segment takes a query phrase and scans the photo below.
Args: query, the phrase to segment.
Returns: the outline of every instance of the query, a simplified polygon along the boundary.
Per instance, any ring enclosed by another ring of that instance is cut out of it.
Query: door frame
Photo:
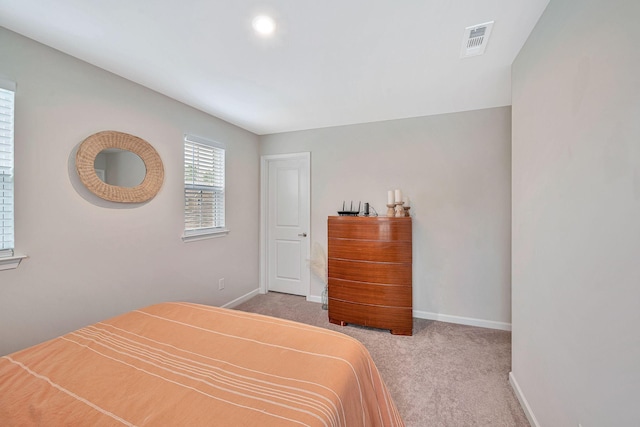
[[[308,198],[307,202],[308,222],[309,229],[304,243],[307,250],[307,257],[310,257],[311,245],[311,182],[311,152],[300,152],[296,153],[265,155],[261,155],[260,203],[259,254],[260,261],[259,272],[259,293],[266,294],[268,290],[267,284],[268,276],[268,207],[269,181],[269,163],[275,161],[296,159],[305,161],[307,168],[308,177],[307,182],[308,187],[307,190]],[[307,300],[309,300],[310,292],[310,281],[311,283],[310,267],[307,265],[304,276],[306,280],[304,292]]]

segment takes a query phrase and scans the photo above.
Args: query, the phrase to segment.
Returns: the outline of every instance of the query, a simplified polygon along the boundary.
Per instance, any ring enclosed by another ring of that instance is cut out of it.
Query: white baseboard
[[[321,296],[313,295],[309,295],[306,297],[306,301],[311,302],[318,303],[322,303],[322,298]]]
[[[507,323],[473,318],[462,317],[416,310],[413,310],[413,317],[418,318],[465,325],[494,329],[509,331],[511,331],[511,324]]]
[[[449,323],[460,324],[479,327],[509,331],[511,331],[511,324],[508,323],[472,318],[440,314],[417,310],[413,310],[413,317],[423,319],[434,320]],[[249,293],[234,300],[222,306],[225,308],[232,308],[252,298],[260,293],[260,289],[255,289]],[[306,301],[317,303],[322,303],[322,297],[319,295],[307,295]]]
[[[530,407],[519,386],[512,371],[509,374],[509,381],[520,404],[523,409],[526,416],[529,422],[532,427],[540,427],[540,426]]]
[[[222,308],[233,308],[247,301],[260,293],[258,288],[240,297],[235,299],[228,303],[223,305]]]

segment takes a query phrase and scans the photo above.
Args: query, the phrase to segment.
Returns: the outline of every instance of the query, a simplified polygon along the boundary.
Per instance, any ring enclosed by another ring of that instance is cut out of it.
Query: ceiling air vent
[[[465,31],[462,43],[461,53],[460,57],[464,58],[473,56],[482,55],[485,51],[494,21],[489,22],[472,26],[466,28]]]

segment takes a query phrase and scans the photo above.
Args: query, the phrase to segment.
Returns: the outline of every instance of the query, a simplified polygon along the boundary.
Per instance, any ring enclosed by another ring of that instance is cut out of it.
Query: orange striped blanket
[[[336,332],[293,322],[250,313],[188,303],[164,303],[138,310],[89,326],[52,340],[0,358],[0,425],[84,426],[138,425],[181,426],[404,426],[400,416],[366,348],[356,340]]]

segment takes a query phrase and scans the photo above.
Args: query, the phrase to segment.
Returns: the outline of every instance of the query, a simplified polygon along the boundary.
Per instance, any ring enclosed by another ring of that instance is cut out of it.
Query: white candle
[[[387,204],[394,204],[394,194],[392,190],[389,190],[388,193],[388,200]]]
[[[395,192],[395,202],[401,202],[402,200],[402,191],[398,189],[396,189]]]

